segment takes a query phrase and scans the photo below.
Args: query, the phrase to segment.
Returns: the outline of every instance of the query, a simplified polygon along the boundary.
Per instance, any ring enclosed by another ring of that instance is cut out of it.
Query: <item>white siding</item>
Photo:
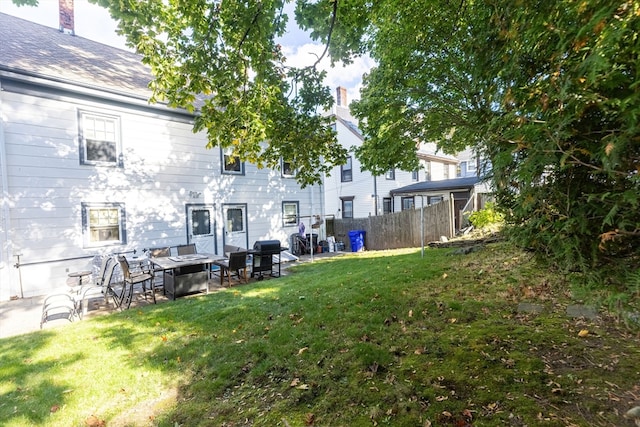
[[[0,255],[0,300],[20,293],[16,275],[7,273],[19,254],[22,263],[30,264],[20,268],[24,297],[46,293],[53,288],[65,285],[68,271],[89,268],[93,255],[103,252],[124,252],[162,245],[173,245],[187,242],[185,205],[193,203],[207,203],[216,205],[218,253],[223,250],[221,207],[223,203],[247,203],[249,245],[260,239],[278,239],[288,246],[288,235],[296,231],[296,226],[283,230],[281,212],[283,200],[300,202],[300,215],[311,215],[311,189],[301,190],[294,180],[281,178],[279,171],[259,170],[253,165],[245,164],[245,176],[221,175],[220,148],[206,149],[206,135],[193,133],[191,124],[155,112],[70,98],[48,99],[5,91],[0,93],[0,128],[6,153],[8,185],[6,192],[11,227],[9,231],[0,228],[0,243],[3,249]],[[123,168],[79,164],[78,110],[114,115],[120,118]],[[125,204],[127,245],[93,249],[83,248],[81,204],[88,202],[116,202]],[[315,201],[319,209],[321,196],[316,186]],[[6,219],[3,215],[0,219],[0,227],[4,226]],[[5,236],[11,245],[3,244]]]

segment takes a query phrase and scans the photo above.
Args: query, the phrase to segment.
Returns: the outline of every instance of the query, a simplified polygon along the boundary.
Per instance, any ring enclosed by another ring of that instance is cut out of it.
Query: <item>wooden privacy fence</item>
[[[346,251],[352,251],[349,236],[349,231],[356,230],[364,230],[366,234],[364,245],[367,250],[379,250],[409,247],[418,247],[422,245],[421,234],[421,213],[424,219],[424,244],[439,240],[441,236],[452,237],[453,228],[452,223],[450,201],[445,201],[422,208],[410,209],[400,212],[364,218],[348,219],[334,219],[334,236],[336,240],[344,242]]]

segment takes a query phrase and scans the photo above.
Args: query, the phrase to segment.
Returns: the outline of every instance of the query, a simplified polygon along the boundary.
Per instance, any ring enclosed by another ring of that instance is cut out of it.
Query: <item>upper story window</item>
[[[470,172],[476,172],[477,170],[477,160],[475,157],[470,159],[469,160],[467,163],[467,171]]]
[[[431,172],[432,167],[431,161],[426,161],[425,166],[425,181],[431,181]]]
[[[121,155],[120,126],[120,121],[119,117],[80,111],[79,116],[80,164],[112,166],[122,166]]]
[[[419,179],[419,173],[418,169],[412,171],[412,180],[414,181],[418,181]]]
[[[462,177],[463,170],[466,169],[466,162],[460,162],[456,167],[456,177]]]
[[[222,170],[222,174],[231,174],[244,175],[244,162],[241,161],[239,157],[232,155],[230,150],[221,150]]]
[[[353,157],[349,156],[345,164],[341,166],[341,181],[344,182],[348,182],[352,181],[353,177],[352,176],[352,158]]]
[[[450,165],[446,164],[444,164],[443,171],[443,177],[445,180],[450,178]]]
[[[82,203],[82,219],[83,239],[84,247],[99,247],[126,244],[125,219],[125,215],[124,204],[120,203]]]
[[[394,180],[395,178],[395,169],[389,169],[385,174],[385,179],[390,180]]]
[[[283,226],[287,227],[290,226],[295,226],[298,224],[299,210],[299,201],[283,201],[282,206]]]
[[[295,169],[292,162],[281,160],[281,169],[282,177],[288,177],[286,178],[295,177],[296,174]]]

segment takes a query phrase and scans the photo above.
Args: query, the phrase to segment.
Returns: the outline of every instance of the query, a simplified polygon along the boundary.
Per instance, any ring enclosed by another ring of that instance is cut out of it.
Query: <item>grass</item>
[[[500,426],[632,426],[621,414],[639,403],[640,337],[636,331],[606,314],[594,322],[567,317],[566,306],[573,303],[570,282],[580,278],[559,276],[508,245],[500,242],[466,255],[453,255],[450,249],[427,249],[423,260],[419,250],[370,252],[326,259],[297,267],[286,277],[240,286],[218,293],[144,307],[0,341],[0,418],[3,426],[147,426],[308,426]],[[518,311],[519,302],[535,303],[544,310],[539,313]]]

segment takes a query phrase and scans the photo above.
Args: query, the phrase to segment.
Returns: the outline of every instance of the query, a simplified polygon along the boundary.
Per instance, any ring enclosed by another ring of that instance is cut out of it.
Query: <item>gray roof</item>
[[[435,181],[428,181],[420,182],[396,189],[390,191],[391,195],[407,195],[438,191],[469,190],[482,180],[479,177],[475,176],[472,177],[459,178]]]
[[[130,51],[119,49],[80,37],[61,32],[57,29],[51,28],[5,14],[0,14],[0,72],[10,72],[25,76],[41,78],[141,98],[148,99],[151,94],[148,84],[153,78],[150,68],[143,64],[141,56]]]

